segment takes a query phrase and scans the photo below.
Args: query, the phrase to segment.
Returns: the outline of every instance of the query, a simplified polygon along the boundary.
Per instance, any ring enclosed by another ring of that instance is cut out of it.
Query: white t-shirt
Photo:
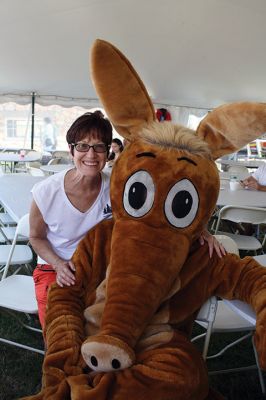
[[[257,180],[260,185],[266,186],[266,163],[265,163],[259,167],[253,174],[252,176]]]
[[[56,254],[61,258],[65,260],[69,260],[73,254],[80,240],[84,237],[88,230],[92,228],[98,223],[107,218],[111,218],[112,214],[109,192],[109,176],[102,172],[102,182],[99,194],[93,205],[86,212],[82,212],[75,208],[69,200],[64,189],[64,179],[67,171],[65,171],[52,175],[46,179],[34,185],[32,191],[33,197],[43,217],[44,221],[47,225],[47,238]],[[46,264],[47,262],[38,257],[38,263]]]

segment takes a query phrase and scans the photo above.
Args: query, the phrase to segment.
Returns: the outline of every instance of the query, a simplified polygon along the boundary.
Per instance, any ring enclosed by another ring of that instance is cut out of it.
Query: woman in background
[[[114,163],[120,155],[124,148],[124,147],[121,140],[117,138],[114,138],[111,143],[111,152],[108,158],[108,167],[112,167]]]

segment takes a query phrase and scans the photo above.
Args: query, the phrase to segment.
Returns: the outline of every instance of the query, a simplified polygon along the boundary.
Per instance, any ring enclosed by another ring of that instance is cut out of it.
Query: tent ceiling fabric
[[[226,102],[246,100],[264,102],[266,98],[266,55],[265,48],[266,26],[266,0],[77,0],[0,0],[0,50],[1,54],[0,93],[25,93],[36,92],[40,95],[53,95],[77,98],[97,98],[88,74],[88,56],[90,47],[96,38],[101,38],[112,42],[130,59],[144,81],[154,102],[165,104],[210,108]]]

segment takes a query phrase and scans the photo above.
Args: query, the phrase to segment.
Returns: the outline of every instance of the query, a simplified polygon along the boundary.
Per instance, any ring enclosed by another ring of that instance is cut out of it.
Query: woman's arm
[[[75,271],[75,267],[72,261],[68,260],[64,260],[59,257],[54,251],[51,245],[47,239],[47,226],[45,223],[41,213],[35,201],[33,199],[30,211],[30,242],[33,248],[38,255],[50,265],[54,268],[57,273],[57,282],[59,286],[69,286],[75,284],[75,275],[72,273]]]

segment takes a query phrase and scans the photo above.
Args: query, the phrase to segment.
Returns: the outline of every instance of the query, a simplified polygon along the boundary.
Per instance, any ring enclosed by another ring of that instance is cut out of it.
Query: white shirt
[[[72,256],[80,240],[84,237],[88,230],[92,228],[98,223],[107,218],[111,218],[112,214],[109,192],[109,176],[102,172],[102,182],[100,191],[97,198],[92,206],[86,212],[82,212],[75,208],[69,200],[64,189],[64,181],[65,175],[68,170],[52,175],[46,179],[34,185],[32,191],[33,197],[43,217],[44,221],[47,225],[47,238],[56,254],[61,258],[68,261]],[[38,263],[45,264],[47,262],[38,257]]]
[[[259,167],[253,174],[252,176],[257,180],[260,185],[265,186],[266,186],[266,163],[265,163]]]

